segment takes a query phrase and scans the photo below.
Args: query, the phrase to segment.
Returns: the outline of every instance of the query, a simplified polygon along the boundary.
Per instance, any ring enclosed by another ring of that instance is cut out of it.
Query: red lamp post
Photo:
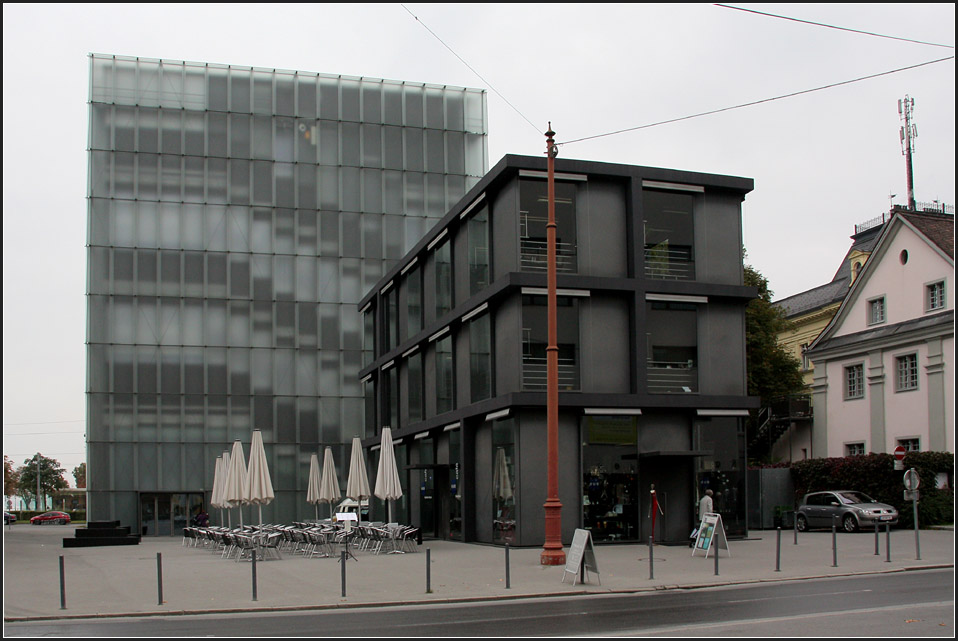
[[[556,270],[556,231],[555,212],[554,161],[558,151],[553,139],[554,133],[549,122],[549,129],[545,134],[547,138],[548,178],[547,271],[547,304],[548,330],[547,363],[547,497],[545,504],[545,541],[540,559],[540,565],[564,565],[566,559],[561,540],[561,503],[558,497],[558,356],[557,333]]]

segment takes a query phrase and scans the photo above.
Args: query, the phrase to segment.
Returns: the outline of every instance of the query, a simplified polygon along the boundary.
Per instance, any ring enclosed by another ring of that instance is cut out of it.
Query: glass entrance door
[[[140,514],[141,524],[140,531],[143,536],[172,536],[180,532],[190,524],[192,518],[203,510],[204,495],[201,491],[193,493],[145,493],[140,495]]]
[[[435,538],[438,536],[436,525],[436,505],[435,476],[433,468],[429,468],[419,470],[420,482],[420,516],[421,520],[420,529],[424,537]]]

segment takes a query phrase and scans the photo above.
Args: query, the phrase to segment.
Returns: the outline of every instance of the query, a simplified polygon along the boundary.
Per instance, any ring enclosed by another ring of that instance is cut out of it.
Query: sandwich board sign
[[[582,577],[582,583],[586,581],[587,571],[592,571],[598,577],[599,573],[596,560],[590,531],[576,528],[573,540],[566,558],[567,562],[562,577],[563,583],[567,573],[571,573],[573,577],[573,587],[581,571]]]
[[[710,548],[714,548],[717,555],[719,548],[724,548],[730,554],[728,543],[722,522],[720,514],[714,513],[705,514],[699,527],[692,553],[693,558],[697,551],[704,551],[707,559]]]

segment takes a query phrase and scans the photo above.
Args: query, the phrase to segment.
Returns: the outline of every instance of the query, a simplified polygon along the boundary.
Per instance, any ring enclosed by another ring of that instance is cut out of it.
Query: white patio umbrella
[[[359,437],[354,437],[352,441],[352,447],[346,492],[346,497],[357,501],[357,511],[359,520],[361,521],[361,512],[363,500],[368,499],[371,493],[360,441]]]
[[[497,450],[494,472],[493,487],[493,492],[494,498],[505,501],[513,497],[513,492],[508,470],[504,448],[500,447]]]
[[[228,478],[230,462],[230,451],[225,449],[222,455],[221,472],[221,478],[218,496],[219,507],[226,510],[227,522],[227,527],[231,527],[231,514],[229,510],[230,506],[225,497],[227,478]],[[221,527],[222,525],[222,513],[221,511]]]
[[[223,506],[221,502],[221,497],[223,481],[223,460],[222,455],[216,458],[214,470],[214,477],[210,500],[210,506],[216,508],[220,509],[221,523],[223,515]]]
[[[392,522],[392,506],[390,502],[401,498],[403,494],[397,467],[390,427],[384,427],[382,431],[380,457],[374,494],[381,499],[387,501],[389,522]]]
[[[246,461],[241,441],[237,438],[234,442],[230,458],[226,483],[224,490],[224,499],[230,507],[240,507],[240,526],[243,525],[242,505],[249,503],[246,493],[246,478],[247,474]]]
[[[325,447],[322,475],[320,489],[320,501],[330,503],[330,517],[332,517],[333,502],[339,499],[341,495],[331,447]]]
[[[259,525],[263,525],[262,514],[262,506],[270,503],[275,497],[272,485],[261,430],[253,430],[249,463],[245,488],[245,492],[248,502],[258,506],[259,520]]]
[[[321,476],[317,454],[313,453],[310,460],[310,467],[307,490],[307,502],[313,504],[315,509],[316,519],[318,521],[318,504],[320,501],[320,496]]]

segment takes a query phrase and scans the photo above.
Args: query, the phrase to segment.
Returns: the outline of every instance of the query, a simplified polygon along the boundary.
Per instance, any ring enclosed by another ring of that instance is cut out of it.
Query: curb
[[[173,616],[195,616],[252,613],[321,611],[328,610],[414,606],[426,606],[438,604],[476,603],[512,600],[569,597],[596,595],[630,594],[676,590],[690,590],[753,584],[809,580],[942,569],[954,569],[954,564],[932,564],[921,566],[829,574],[808,575],[799,577],[750,579],[711,583],[672,584],[642,588],[614,589],[594,591],[582,590],[571,592],[549,592],[469,597],[452,597],[427,600],[414,600],[290,606],[277,606],[164,611],[157,610],[140,612],[12,617],[4,616],[4,623],[23,623],[47,621],[61,621],[95,619],[110,619]]]

